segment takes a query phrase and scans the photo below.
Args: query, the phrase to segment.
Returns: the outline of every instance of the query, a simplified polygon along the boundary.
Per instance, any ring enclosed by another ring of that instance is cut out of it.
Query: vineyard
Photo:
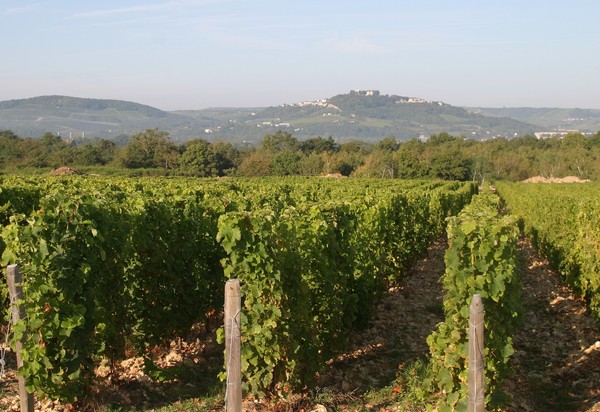
[[[442,230],[445,216],[456,213],[470,200],[475,188],[469,184],[426,182],[402,182],[391,184],[375,181],[338,182],[300,179],[247,181],[136,180],[102,180],[74,177],[54,179],[4,178],[0,195],[5,223],[3,234],[3,264],[19,263],[25,278],[25,303],[28,320],[15,327],[14,339],[25,335],[24,354],[26,365],[22,370],[30,389],[58,398],[72,399],[85,393],[98,363],[105,357],[113,361],[124,357],[128,347],[147,355],[147,348],[182,334],[209,313],[222,307],[222,290],[226,277],[235,276],[243,282],[245,291],[244,332],[244,356],[250,392],[265,392],[284,382],[292,389],[307,383],[327,358],[344,346],[347,330],[367,321],[374,299],[413,261]],[[6,288],[1,291],[6,302]]]
[[[418,391],[420,398],[433,399],[440,411],[466,408],[466,390],[468,310],[471,295],[479,292],[485,301],[486,403],[491,406],[503,406],[502,383],[514,373],[509,361],[516,350],[512,341],[522,323],[523,306],[517,247],[520,226],[574,286],[588,299],[598,316],[599,268],[597,186],[566,187],[498,184],[498,190],[512,214],[507,214],[499,197],[487,190],[479,194],[472,183],[429,181],[400,181],[288,178],[199,180],[178,178],[132,179],[75,176],[38,178],[4,177],[0,183],[0,203],[2,266],[18,262],[24,277],[24,302],[28,318],[14,326],[11,341],[24,340],[22,373],[30,391],[67,402],[81,401],[97,381],[97,369],[137,355],[144,358],[144,373],[158,377],[154,348],[183,337],[200,322],[208,325],[223,308],[223,287],[228,278],[238,278],[242,285],[242,364],[245,393],[257,397],[292,394],[317,385],[329,360],[347,349],[352,332],[369,326],[378,303],[389,288],[401,283],[412,264],[422,257],[431,243],[447,232],[449,246],[445,256],[443,319],[427,339],[431,359]],[[557,204],[570,210],[568,226],[557,223],[559,208],[544,210],[541,206]],[[0,282],[0,298],[9,308],[7,286]]]
[[[497,188],[513,214],[520,219],[520,224],[524,231],[532,240],[537,249],[548,259],[550,263],[589,303],[596,317],[600,319],[600,185],[529,185],[502,183]]]

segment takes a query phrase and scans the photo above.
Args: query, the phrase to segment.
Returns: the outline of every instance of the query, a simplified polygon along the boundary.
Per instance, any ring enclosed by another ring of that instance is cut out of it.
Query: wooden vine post
[[[26,316],[24,305],[17,302],[22,298],[22,277],[17,264],[14,264],[7,267],[6,275],[11,305],[12,323],[15,324]],[[21,412],[34,412],[34,398],[33,394],[28,393],[26,389],[24,377],[18,375],[18,380],[20,403]],[[24,365],[20,355],[23,345],[21,341],[16,343],[16,354],[17,368],[20,368]]]
[[[227,383],[225,405],[226,412],[242,412],[242,406],[241,365],[241,293],[240,284],[237,279],[232,279],[226,282],[225,289],[225,307],[224,305],[225,335],[226,342],[225,349],[225,354],[227,374]]]
[[[485,408],[484,375],[485,370],[484,355],[484,318],[483,303],[479,294],[475,294],[472,299],[470,306],[469,327],[468,355],[469,359],[468,368],[468,412],[483,412]]]

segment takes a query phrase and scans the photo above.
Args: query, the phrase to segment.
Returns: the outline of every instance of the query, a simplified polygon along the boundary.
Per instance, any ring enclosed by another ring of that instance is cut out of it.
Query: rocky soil
[[[585,303],[564,284],[557,273],[549,268],[548,262],[539,256],[528,240],[522,240],[519,244],[522,271],[524,314],[522,327],[514,339],[516,353],[512,360],[516,375],[506,383],[504,389],[512,398],[506,411],[600,411],[600,325],[595,321]],[[406,366],[427,356],[428,348],[425,339],[443,319],[442,306],[442,291],[438,281],[444,270],[443,259],[446,243],[438,240],[430,249],[427,257],[418,262],[400,287],[391,289],[380,303],[370,328],[353,336],[350,351],[333,359],[326,374],[321,379],[321,383],[338,394],[337,410],[356,410],[356,396],[377,386],[393,384],[395,376]],[[362,410],[382,411],[403,410],[392,405],[364,404]]]
[[[516,351],[513,361],[517,373],[514,378],[506,383],[506,390],[514,396],[510,410],[519,411],[600,411],[600,328],[583,301],[562,283],[557,273],[548,267],[548,262],[541,258],[528,241],[521,241],[520,246],[522,254],[522,263],[523,299],[525,308],[524,323],[514,342]]]
[[[373,319],[369,328],[351,337],[350,350],[331,361],[325,374],[319,379],[322,386],[347,395],[352,394],[358,395],[374,388],[392,384],[400,371],[406,366],[421,358],[424,359],[428,353],[427,337],[443,319],[442,298],[442,290],[439,280],[445,269],[444,263],[445,241],[440,240],[430,247],[427,256],[415,264],[400,286],[390,289],[379,303]]]

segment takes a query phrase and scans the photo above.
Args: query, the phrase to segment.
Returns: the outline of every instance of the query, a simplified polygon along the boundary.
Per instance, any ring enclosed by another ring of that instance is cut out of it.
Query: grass
[[[141,409],[132,408],[134,409],[119,406],[109,406],[99,409],[98,412],[179,412],[205,412],[221,410],[223,409],[223,397],[213,397],[211,398],[197,398],[180,401],[176,401],[169,405],[156,408],[152,407]]]
[[[192,397],[188,394],[174,392],[169,394],[170,401],[154,401],[150,399],[145,406],[124,406],[118,402],[114,402],[110,404],[100,405],[96,408],[92,408],[97,412],[160,412],[211,411],[223,410],[224,391],[220,388],[216,388],[208,393],[201,394],[195,393],[201,397]],[[180,399],[176,399],[179,394]]]
[[[328,388],[316,388],[310,391],[305,402],[311,406],[310,410],[317,405],[322,405],[332,411],[346,411],[367,412],[384,410],[389,409],[407,411],[425,411],[427,406],[435,403],[435,399],[423,389],[422,383],[428,373],[428,364],[421,360],[417,360],[400,371],[395,379],[388,385],[370,390],[359,396],[352,394],[344,394],[336,393]],[[165,410],[160,412],[169,412]]]

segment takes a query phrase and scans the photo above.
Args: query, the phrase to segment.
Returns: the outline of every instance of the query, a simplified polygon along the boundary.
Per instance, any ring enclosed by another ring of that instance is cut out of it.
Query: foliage
[[[578,133],[569,133],[564,138],[538,139],[532,135],[511,139],[492,139],[482,142],[456,137],[444,132],[433,135],[427,142],[415,139],[401,142],[389,136],[374,144],[352,140],[340,144],[330,137],[326,139],[317,137],[302,141],[284,131],[265,134],[259,148],[254,148],[249,140],[238,146],[220,141],[212,142],[196,138],[177,148],[166,132],[152,129],[137,134],[123,148],[105,139],[74,141],[68,144],[57,136],[47,134],[38,139],[24,139],[7,130],[0,133],[0,169],[29,173],[30,168],[50,168],[62,165],[80,167],[108,165],[109,173],[99,170],[101,174],[114,174],[112,168],[124,166],[137,175],[145,175],[148,168],[162,169],[161,175],[191,175],[199,177],[291,175],[314,175],[336,173],[356,177],[413,178],[431,178],[480,182],[495,179],[523,180],[532,176],[559,177],[568,175],[596,179],[600,177],[600,147],[598,134],[588,137]]]
[[[217,160],[215,154],[210,149],[211,146],[209,142],[201,139],[197,139],[187,143],[185,149],[179,159],[180,168],[182,172],[201,177],[207,177],[215,175],[218,175],[219,171],[217,168]]]
[[[114,360],[121,358],[128,346],[144,354],[147,347],[186,330],[210,309],[218,305],[222,295],[211,293],[222,284],[222,270],[218,264],[223,252],[215,242],[216,218],[193,190],[185,193],[162,189],[128,181],[99,182],[76,178],[39,180],[39,207],[26,214],[14,213],[1,233],[5,246],[2,257],[3,265],[19,263],[25,278],[25,302],[28,318],[16,326],[13,342],[25,334],[23,358],[26,362],[20,373],[26,378],[29,389],[36,389],[55,397],[71,399],[86,391],[99,356],[106,356]],[[221,210],[216,202],[212,207],[216,211]]]
[[[513,184],[504,182],[497,184],[500,194],[505,200],[512,213],[520,218],[525,234],[530,237],[537,248],[574,288],[591,303],[591,307],[596,317],[600,319],[600,234],[598,230],[600,220],[598,199],[600,195],[600,186],[593,184],[578,185],[574,184],[563,185],[559,184]]]
[[[166,169],[173,168],[177,158],[177,153],[175,145],[171,140],[168,133],[157,129],[147,129],[146,131],[135,134],[132,139],[125,148],[123,154],[122,163],[124,167],[131,168],[156,167],[163,167]]]
[[[578,229],[578,233],[576,245],[577,253],[581,268],[581,288],[582,292],[589,299],[591,307],[596,317],[600,319],[600,203],[597,197],[582,202],[577,218],[576,225]]]
[[[462,153],[457,150],[447,150],[449,151],[440,152],[433,156],[431,161],[430,176],[447,180],[456,180],[463,181],[470,180],[472,167],[471,160],[465,157]]]
[[[432,135],[429,139],[429,143],[434,146],[438,146],[457,141],[457,138],[454,136],[452,136],[446,132],[442,132],[442,133]]]
[[[271,173],[275,176],[283,176],[298,175],[300,174],[303,156],[298,152],[287,150],[283,150],[274,155],[271,161]]]
[[[469,305],[473,294],[480,294],[484,300],[485,320],[484,338],[485,346],[485,370],[486,404],[492,407],[497,406],[500,384],[511,372],[508,361],[513,352],[512,337],[518,325],[521,312],[521,287],[517,272],[516,244],[518,239],[518,230],[515,219],[509,216],[501,216],[498,211],[499,197],[487,191],[475,197],[472,203],[456,216],[448,219],[448,235],[449,247],[445,256],[446,270],[441,280],[445,289],[444,305],[445,319],[427,339],[431,352],[430,375],[423,386],[431,391],[439,390],[446,396],[438,402],[438,410],[466,410],[468,387],[468,339]]]
[[[29,388],[56,398],[72,399],[88,392],[94,378],[94,368],[107,357],[110,365],[132,351],[147,358],[147,366],[152,366],[152,346],[182,334],[194,323],[205,320],[205,314],[222,308],[223,273],[238,274],[245,283],[245,364],[250,374],[250,388],[255,392],[308,384],[326,359],[344,347],[350,328],[367,322],[373,302],[386,283],[402,273],[407,264],[419,254],[441,226],[439,220],[469,200],[475,186],[455,183],[356,180],[342,186],[331,180],[294,178],[254,180],[136,179],[55,176],[27,178],[1,177],[0,216],[2,220],[2,264],[18,263],[23,273],[27,318],[16,325],[12,342],[24,337],[24,367],[20,370]],[[6,286],[0,283],[0,298],[6,299]],[[152,376],[162,376],[160,371],[152,370]]]
[[[335,196],[328,202],[282,202],[281,197],[267,195],[267,206],[253,211],[230,212],[220,217],[218,238],[228,254],[223,262],[226,276],[240,279],[245,290],[243,328],[243,371],[248,392],[259,394],[296,389],[310,383],[329,358],[344,347],[348,332],[354,327],[367,321],[375,300],[388,283],[402,274],[409,263],[424,250],[441,225],[439,221],[452,209],[456,210],[471,198],[472,186],[437,185],[427,188],[421,185],[400,191],[382,187],[369,189],[368,195],[362,185],[348,183],[344,189],[345,202]],[[438,192],[447,193],[447,203],[440,203],[443,196],[431,196]]]
[[[246,154],[240,164],[236,174],[241,176],[250,177],[268,176],[272,174],[272,155],[265,151],[257,150]]]
[[[339,151],[339,146],[331,136],[326,139],[319,136],[318,137],[312,138],[299,142],[299,147],[302,152],[308,155],[313,154],[319,154],[325,152],[333,153]]]
[[[272,152],[282,152],[286,151],[291,152],[295,152],[299,148],[299,144],[298,140],[289,133],[280,130],[273,134],[266,134],[263,138],[261,143],[261,147],[266,150]]]
[[[362,164],[353,172],[353,176],[358,177],[394,178],[398,175],[397,164],[392,153],[386,150],[378,149],[367,156],[363,164]]]
[[[74,159],[73,163],[79,165],[105,165],[111,162],[115,155],[116,149],[116,144],[110,140],[100,139],[94,143],[87,143],[79,148],[79,150],[74,150]]]
[[[300,170],[300,174],[304,176],[318,176],[322,173],[325,163],[321,156],[315,153],[312,153],[300,160],[299,164]]]

